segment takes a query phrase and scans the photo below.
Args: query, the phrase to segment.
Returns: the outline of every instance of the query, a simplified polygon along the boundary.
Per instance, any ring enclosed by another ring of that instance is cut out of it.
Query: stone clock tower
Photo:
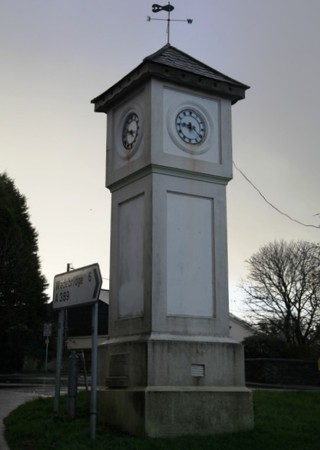
[[[112,195],[109,339],[100,352],[100,384],[98,402],[99,419],[132,434],[152,436],[164,436],[188,434],[210,434],[250,429],[253,425],[251,394],[244,385],[244,363],[242,347],[229,337],[228,280],[226,211],[226,185],[232,177],[231,105],[244,98],[247,86],[218,72],[168,44],[152,55],[145,58],[141,64],[108,90],[93,100],[95,111],[107,113],[107,167],[106,184]]]

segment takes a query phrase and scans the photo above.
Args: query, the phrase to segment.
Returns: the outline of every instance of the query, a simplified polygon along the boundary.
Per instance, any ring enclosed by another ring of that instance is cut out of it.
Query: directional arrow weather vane
[[[174,10],[174,6],[170,4],[170,2],[169,1],[167,5],[162,6],[158,4],[153,4],[152,7],[152,11],[153,13],[157,13],[161,11],[165,11],[169,14],[168,15],[167,19],[162,19],[152,18],[149,16],[147,16],[147,21],[155,20],[162,21],[167,21],[167,37],[168,35],[167,42],[169,45],[170,41],[170,23],[171,21],[180,22],[187,22],[188,24],[192,24],[193,20],[194,19],[187,18],[189,19],[171,19],[170,17],[170,13]]]

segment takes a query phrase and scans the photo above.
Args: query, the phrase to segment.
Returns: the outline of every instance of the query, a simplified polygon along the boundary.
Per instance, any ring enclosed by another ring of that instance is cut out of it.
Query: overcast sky
[[[89,101],[111,86],[139,64],[144,57],[156,51],[166,43],[166,23],[161,21],[147,22],[146,17],[165,18],[165,13],[151,14],[153,0],[0,0],[0,172],[6,171],[27,198],[32,223],[39,234],[39,252],[43,272],[50,284],[50,296],[54,275],[65,271],[68,262],[76,268],[99,262],[106,289],[109,276],[110,194],[104,186],[105,168],[106,119],[104,114],[95,114]],[[225,74],[251,86],[245,99],[233,106],[233,147],[235,163],[274,206],[299,221],[314,227],[302,226],[282,215],[266,203],[240,173],[235,170],[233,181],[228,184],[228,215],[230,306],[233,312],[242,312],[241,294],[235,288],[246,275],[246,260],[264,244],[278,239],[320,241],[320,215],[319,189],[320,145],[319,106],[320,102],[320,0],[171,0],[175,8],[171,17],[178,19],[194,18],[192,26],[182,22],[171,23],[171,44]]]

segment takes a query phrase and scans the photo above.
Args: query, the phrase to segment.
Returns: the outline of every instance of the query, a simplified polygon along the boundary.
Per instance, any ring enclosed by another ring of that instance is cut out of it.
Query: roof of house
[[[249,331],[253,331],[253,329],[251,325],[249,323],[235,315],[231,313],[229,313],[229,317],[230,321],[232,321],[245,328],[249,330]]]
[[[250,87],[229,77],[201,62],[169,44],[167,44],[156,52],[144,58],[141,64],[105,92],[93,99],[90,103],[95,103],[95,112],[107,112],[110,107],[121,98],[126,95],[142,83],[151,78],[155,78],[172,82],[184,86],[214,94],[230,99],[233,104],[245,97],[245,91]]]

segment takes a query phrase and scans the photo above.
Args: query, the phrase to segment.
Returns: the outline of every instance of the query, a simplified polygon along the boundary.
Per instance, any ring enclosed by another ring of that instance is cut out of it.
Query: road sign
[[[52,323],[44,323],[43,328],[43,335],[44,337],[48,337],[52,336]]]
[[[102,283],[102,279],[98,263],[84,267],[57,275],[54,278],[53,303],[53,308],[56,309],[94,303],[98,300]]]

